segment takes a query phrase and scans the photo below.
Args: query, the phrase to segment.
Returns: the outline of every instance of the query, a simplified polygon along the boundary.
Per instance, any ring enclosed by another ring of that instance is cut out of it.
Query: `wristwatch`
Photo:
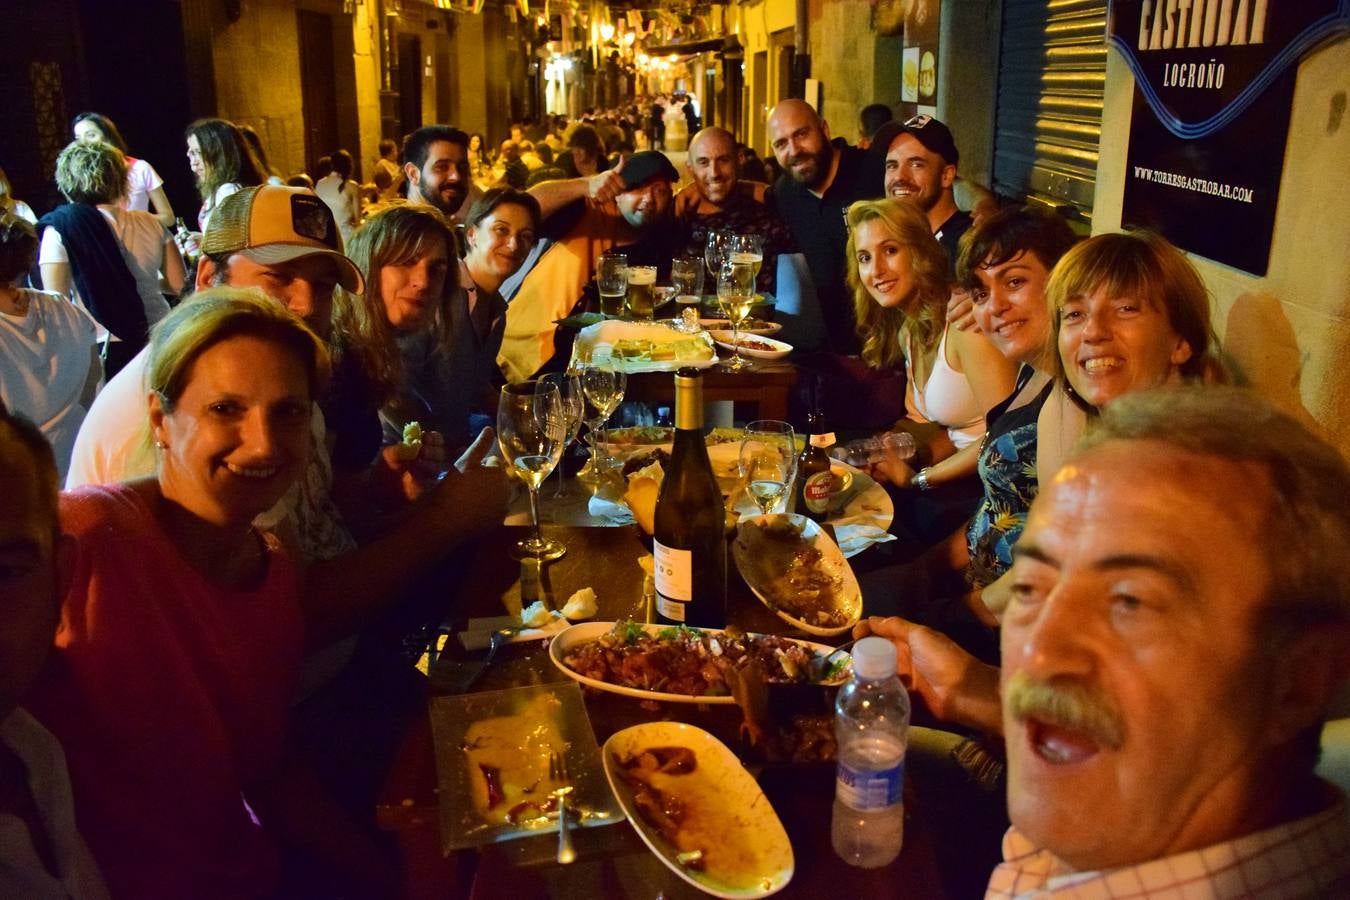
[[[931,490],[932,486],[929,482],[929,468],[925,467],[915,474],[911,483],[921,491],[925,492]]]

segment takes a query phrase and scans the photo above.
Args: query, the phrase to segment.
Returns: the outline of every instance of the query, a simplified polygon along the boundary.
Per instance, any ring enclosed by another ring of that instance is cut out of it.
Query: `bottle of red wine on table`
[[[703,434],[704,418],[701,371],[685,367],[675,374],[675,437],[669,467],[663,479],[655,510],[654,554],[657,622],[714,628],[726,626],[726,590],[727,550],[723,499],[709,460]]]

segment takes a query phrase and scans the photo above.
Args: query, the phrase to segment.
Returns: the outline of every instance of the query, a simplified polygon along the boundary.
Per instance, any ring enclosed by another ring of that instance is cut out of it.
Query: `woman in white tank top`
[[[1012,392],[1016,368],[979,331],[962,331],[945,321],[948,294],[946,254],[932,235],[925,216],[911,203],[887,199],[854,203],[847,211],[849,235],[849,280],[854,290],[855,314],[863,344],[862,359],[875,368],[893,367],[903,362],[909,386],[906,396],[907,416],[896,427],[916,431],[916,438],[922,438],[917,458],[927,464],[916,473],[906,462],[891,458],[877,460],[872,467],[873,474],[902,487],[911,485],[922,490],[974,476],[986,412]],[[913,429],[927,422],[940,429]]]

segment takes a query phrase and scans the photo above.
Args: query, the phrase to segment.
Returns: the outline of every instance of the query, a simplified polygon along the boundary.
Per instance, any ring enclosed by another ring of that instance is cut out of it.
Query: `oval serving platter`
[[[633,688],[603,681],[580,674],[565,663],[564,658],[571,649],[588,641],[595,640],[614,629],[616,622],[585,622],[570,626],[553,637],[549,644],[549,656],[554,665],[564,674],[582,684],[604,691],[640,699],[664,702],[734,705],[735,701],[731,695],[695,695],[670,693]],[[784,638],[800,645],[822,656],[834,656],[841,652],[828,645],[791,638]],[[839,665],[840,672],[833,678],[812,683],[819,686],[830,687],[841,685],[847,680],[849,669],[847,665]],[[670,626],[642,625],[643,631],[654,636]],[[716,629],[694,629],[712,636],[720,635],[724,631]],[[836,658],[836,665],[845,661]]]

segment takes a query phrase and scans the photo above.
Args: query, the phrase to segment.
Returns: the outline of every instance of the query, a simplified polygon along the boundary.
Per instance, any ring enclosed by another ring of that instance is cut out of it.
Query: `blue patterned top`
[[[971,521],[967,534],[970,562],[965,576],[972,588],[981,588],[995,580],[1011,567],[1013,546],[1020,537],[1029,508],[1037,493],[1036,444],[1038,415],[1054,385],[1050,379],[1032,401],[1015,409],[1007,409],[1036,374],[1030,366],[1022,366],[1012,395],[987,414],[988,429],[978,457],[978,474],[984,486],[983,498]]]

